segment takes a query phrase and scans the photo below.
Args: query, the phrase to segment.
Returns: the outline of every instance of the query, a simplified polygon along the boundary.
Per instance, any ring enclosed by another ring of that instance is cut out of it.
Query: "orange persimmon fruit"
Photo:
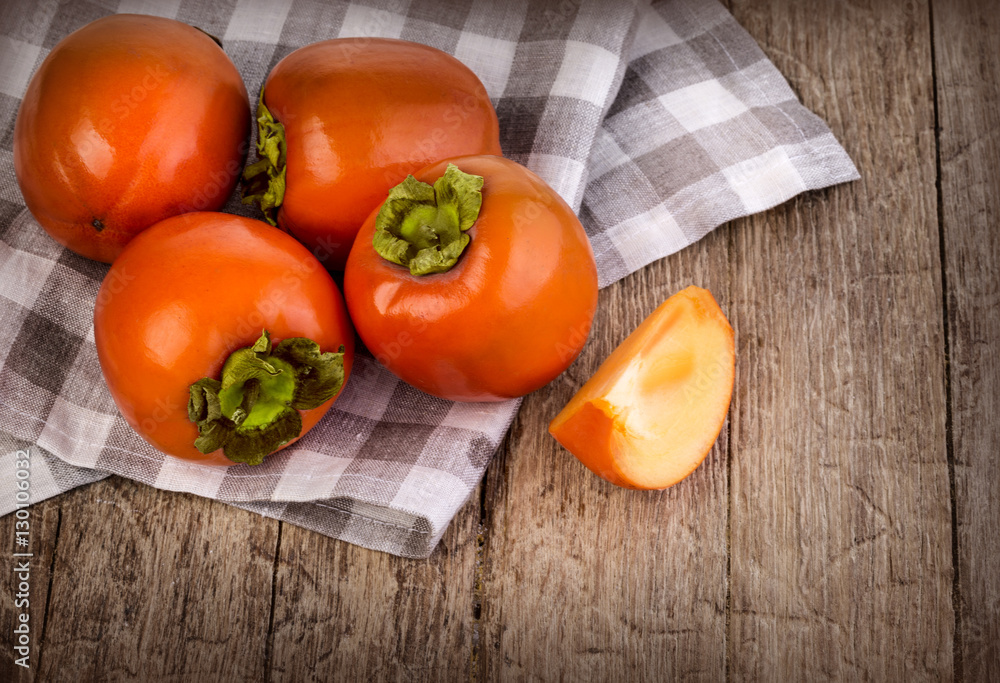
[[[550,424],[549,432],[595,474],[617,485],[635,489],[664,489],[684,479],[704,460],[718,436],[729,409],[735,374],[734,334],[729,322],[709,291],[692,285],[667,299],[618,346]]]
[[[299,48],[282,59],[267,76],[258,105],[258,160],[244,169],[244,202],[259,205],[267,221],[282,228],[306,245],[331,270],[343,270],[355,237],[369,214],[384,200],[390,189],[421,168],[449,157],[478,154],[501,155],[498,120],[486,89],[473,72],[459,60],[434,47],[398,39],[363,37],[350,37],[322,41]]]
[[[163,219],[197,210],[218,210],[225,204],[240,175],[248,146],[250,124],[248,95],[238,68],[210,35],[179,21],[155,16],[122,14],[100,18],[73,32],[52,48],[30,81],[19,108],[13,135],[14,172],[25,202],[35,219],[56,241],[84,257],[111,264],[135,235]]]
[[[569,205],[549,186],[526,167],[500,156],[478,155],[443,160],[417,171],[396,187],[363,224],[349,256],[344,277],[345,299],[359,335],[378,360],[397,376],[422,391],[447,400],[474,402],[497,401],[523,396],[547,384],[565,370],[584,347],[598,301],[597,270],[587,233]]]

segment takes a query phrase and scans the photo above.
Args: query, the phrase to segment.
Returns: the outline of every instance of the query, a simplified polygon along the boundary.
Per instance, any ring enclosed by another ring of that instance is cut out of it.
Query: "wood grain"
[[[1000,673],[1000,462],[997,451],[1000,441],[1000,297],[1000,159],[1000,14],[995,2],[987,0],[936,0],[933,5],[934,31],[940,137],[941,208],[950,355],[951,442],[954,462],[959,590],[961,601],[959,649],[961,668],[967,681],[986,680]]]
[[[949,680],[953,674],[953,625],[949,480],[946,450],[942,307],[937,225],[935,148],[929,13],[926,4],[870,1],[734,3],[733,12],[799,92],[804,104],[826,120],[859,167],[863,180],[798,198],[776,210],[740,221],[734,226],[732,314],[738,337],[737,396],[732,413],[730,673],[735,680]]]
[[[163,492],[113,477],[32,507],[32,670],[24,673],[9,656],[14,611],[11,591],[0,591],[0,680],[619,680],[950,680],[990,680],[1000,669],[1000,351],[1000,198],[1000,21],[990,0],[922,0],[906,4],[867,0],[804,2],[726,2],[810,108],[829,123],[862,172],[862,181],[797,198],[782,207],[720,228],[703,241],[602,291],[595,337],[565,378],[528,398],[484,485],[485,518],[474,495],[429,561],[406,560],[366,550],[194,496]],[[692,282],[712,289],[737,331],[737,381],[729,425],[711,455],[689,479],[664,493],[625,492],[595,477],[546,435],[547,422],[608,353],[665,297]],[[0,537],[13,539],[14,517],[0,518]],[[5,553],[0,569],[8,577],[12,554]]]
[[[661,301],[690,283],[712,290],[724,310],[728,309],[727,233],[723,229],[684,251],[640,271],[602,291],[592,337],[582,355],[559,381],[527,397],[506,444],[490,467],[486,487],[486,542],[484,550],[481,638],[479,642],[479,678],[484,681],[517,680],[572,681],[603,680],[658,681],[677,679],[720,680],[725,674],[727,443],[725,430],[713,451],[691,477],[663,493],[620,489],[596,477],[548,435],[547,424],[607,356]]]
[[[47,625],[38,677],[47,681],[112,680],[262,680],[270,608],[270,590],[278,523],[204,498],[162,491],[113,476],[60,497],[61,519]]]
[[[287,524],[283,524],[276,582],[272,652],[267,681],[460,681],[469,679],[474,633],[473,601],[480,494],[478,489],[453,521],[439,545],[428,560],[411,560],[360,548]]]
[[[29,507],[30,547],[26,549],[14,546],[16,518],[13,514],[0,518],[0,537],[7,543],[0,566],[6,589],[0,592],[0,631],[3,635],[0,653],[0,681],[24,683],[35,680],[45,634],[46,608],[60,518],[60,498],[47,500]],[[15,643],[14,629],[23,610],[15,604],[18,583],[14,581],[13,568],[25,558],[14,558],[13,553],[26,551],[34,554],[28,560],[30,568],[29,583],[30,596],[28,604],[30,649],[29,668],[25,669],[14,662],[22,656],[12,650]]]

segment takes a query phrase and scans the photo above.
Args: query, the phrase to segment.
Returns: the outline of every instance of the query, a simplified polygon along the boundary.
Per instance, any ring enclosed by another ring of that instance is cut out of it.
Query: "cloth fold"
[[[305,0],[241,0],[224,8],[195,8],[183,3],[144,6],[218,35],[254,95],[275,63],[297,47],[323,39],[351,36],[396,37],[432,45],[455,55],[479,75],[499,114],[503,153],[537,172],[577,210],[594,247],[602,287],[689,244],[726,221],[770,208],[797,194],[858,178],[854,165],[823,122],[804,107],[754,41],[716,0],[670,0],[649,6],[595,1],[546,3],[377,0],[361,3],[316,3]],[[12,131],[17,108],[32,73],[58,41],[105,10],[68,3],[37,9],[25,2],[0,35],[0,118],[7,133],[0,144],[0,468],[0,515],[16,509],[15,462],[31,453],[31,501],[35,502],[115,473],[163,489],[196,493],[373,549],[416,558],[429,556],[452,518],[473,491],[518,409],[519,400],[496,404],[460,404],[433,398],[401,382],[362,350],[344,391],[328,415],[302,440],[257,466],[205,467],[163,456],[135,435],[117,412],[101,376],[93,340],[92,307],[106,266],[65,251],[46,235],[25,207],[13,174]],[[224,210],[254,216],[233,196]],[[134,1],[122,0],[117,11],[131,11]]]

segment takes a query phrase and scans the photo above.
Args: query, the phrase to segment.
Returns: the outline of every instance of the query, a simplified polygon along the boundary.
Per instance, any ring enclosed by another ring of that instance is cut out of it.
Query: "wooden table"
[[[723,226],[701,242],[602,291],[594,335],[580,360],[560,379],[529,397],[483,482],[428,561],[412,561],[372,552],[191,495],[167,493],[114,477],[33,507],[32,669],[15,667],[9,644],[0,651],[0,680],[425,680],[923,680],[996,680],[1000,672],[1000,361],[996,340],[1000,332],[1000,14],[991,0],[807,2],[733,0],[731,10],[790,81],[804,103],[827,121],[859,167],[862,181],[803,196],[766,213]],[[623,491],[594,477],[546,434],[546,423],[607,354],[664,298],[691,282],[711,288],[729,315],[737,336],[737,379],[729,420],[709,458],[688,480],[665,492]],[[0,625],[4,644],[13,633],[13,591],[3,592]],[[0,519],[0,537],[13,539],[14,519]]]

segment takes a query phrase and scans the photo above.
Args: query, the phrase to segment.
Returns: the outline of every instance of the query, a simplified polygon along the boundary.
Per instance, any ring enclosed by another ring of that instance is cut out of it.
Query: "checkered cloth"
[[[602,286],[695,241],[723,222],[772,207],[803,191],[858,178],[855,167],[822,121],[805,109],[756,44],[715,0],[669,0],[648,8],[590,0],[557,0],[547,3],[435,0],[371,0],[355,3],[320,0],[239,0],[211,7],[189,0],[121,0],[117,11],[168,15],[219,36],[254,96],[276,62],[301,45],[339,36],[392,36],[429,44],[455,55],[478,74],[497,106],[504,153],[538,172],[579,212],[593,244]],[[426,557],[477,484],[520,404],[457,404],[430,397],[402,383],[362,352],[342,396],[321,423],[296,445],[268,458],[262,466],[202,467],[162,456],[138,437],[119,416],[100,376],[90,313],[106,266],[71,254],[48,238],[25,208],[13,174],[12,133],[18,103],[35,69],[54,45],[73,30],[115,9],[114,4],[21,0],[5,11],[0,48],[0,445],[0,514],[15,509],[15,460],[31,453],[30,497],[35,502],[114,473],[161,488],[207,496],[371,548],[411,557]],[[252,216],[234,197],[225,210]]]

